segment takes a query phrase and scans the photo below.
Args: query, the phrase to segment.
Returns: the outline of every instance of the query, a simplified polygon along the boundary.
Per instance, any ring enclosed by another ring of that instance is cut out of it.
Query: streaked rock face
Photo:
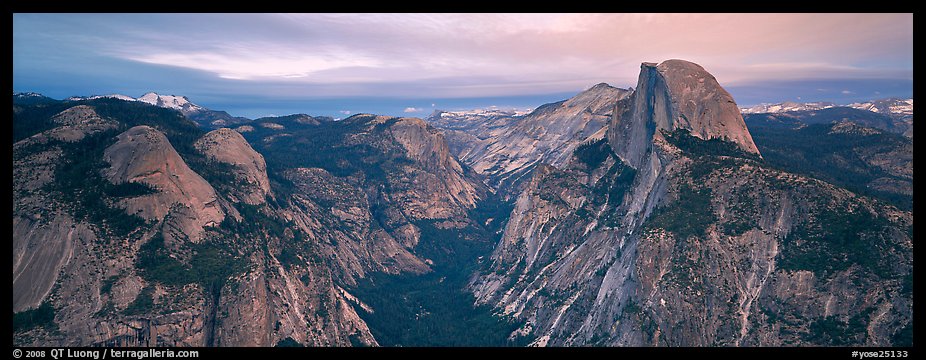
[[[398,194],[406,205],[406,214],[419,219],[430,219],[466,216],[458,210],[472,208],[481,197],[478,190],[466,179],[462,167],[450,153],[448,145],[441,134],[422,120],[415,118],[401,118],[390,126],[390,135],[406,150],[408,157],[420,164],[425,172],[418,172],[411,176],[424,177],[424,181],[410,182],[408,192]]]
[[[155,118],[148,124],[129,127],[130,121],[103,118],[89,105],[80,105],[46,120],[54,127],[14,143],[13,282],[14,312],[28,311],[46,303],[54,307],[57,333],[43,327],[16,332],[14,342],[25,345],[214,346],[273,346],[287,338],[309,346],[377,345],[377,341],[357,311],[375,311],[347,291],[362,278],[378,272],[419,274],[430,271],[432,262],[415,253],[421,234],[420,222],[432,222],[449,229],[469,224],[468,213],[488,190],[455,160],[441,134],[420,119],[362,116],[352,124],[302,116],[287,117],[278,127],[253,126],[251,133],[265,131],[281,132],[323,126],[345,126],[333,147],[360,146],[366,162],[394,161],[370,183],[370,168],[358,167],[359,172],[336,176],[319,167],[281,168],[276,180],[287,184],[283,199],[273,192],[266,161],[236,130],[220,129],[204,134],[180,116],[165,118],[163,110],[139,116]],[[57,188],[94,193],[92,209],[79,209],[82,203],[68,203]],[[143,258],[152,256],[151,243],[162,236],[164,245],[155,248],[158,263],[175,263],[173,270],[142,268]],[[225,267],[238,269],[227,277],[206,281],[198,277]],[[114,231],[119,222],[131,224],[126,230]],[[124,108],[144,112],[152,109],[128,105]],[[128,183],[144,184],[149,190],[134,189]],[[87,217],[88,210],[105,214]],[[67,167],[79,172],[62,173]],[[212,250],[214,257],[201,258]]]
[[[532,333],[535,346],[607,345],[628,346],[758,346],[850,344],[889,345],[904,341],[896,337],[911,327],[912,298],[904,284],[912,268],[912,214],[817,180],[770,168],[761,160],[734,102],[712,77],[695,64],[672,60],[659,65],[644,63],[636,93],[617,104],[607,139],[580,149],[563,167],[539,166],[524,191],[519,195],[503,237],[492,256],[489,267],[473,277],[470,286],[480,304],[488,304],[505,314],[527,321],[517,333]],[[889,261],[877,262],[847,260],[857,253],[859,245]],[[830,334],[819,328],[828,323],[842,330]],[[852,228],[862,217],[874,223]],[[853,242],[837,245],[820,240]]]
[[[528,180],[534,167],[542,163],[557,166],[565,165],[575,147],[587,141],[602,138],[616,101],[630,94],[628,90],[616,88],[602,83],[590,88],[567,100],[544,105],[525,115],[504,117],[491,116],[487,117],[443,114],[428,119],[436,126],[444,129],[451,147],[460,160],[477,172],[487,177],[487,184],[513,198]]]
[[[93,238],[93,233],[84,227],[72,228],[73,220],[66,217],[56,218],[51,223],[43,224],[21,217],[13,217],[13,311],[17,312],[38,307],[48,294],[59,277],[59,273],[69,262],[73,254],[75,243],[81,237]]]
[[[97,238],[91,229],[63,213],[44,189],[56,179],[56,172],[62,164],[63,156],[62,144],[78,143],[86,137],[116,128],[117,123],[100,117],[90,106],[74,106],[54,115],[51,120],[56,126],[13,144],[13,240],[13,311],[17,312],[36,308],[48,297],[55,284],[60,280],[62,272],[74,267],[75,257],[82,255],[74,252],[85,243],[93,243]]]
[[[730,95],[699,65],[671,59],[661,64],[644,64],[634,93],[599,84],[569,100],[544,106],[528,114],[489,119],[472,127],[448,118],[441,132],[419,119],[358,114],[342,121],[299,115],[258,120],[249,125],[204,133],[182,117],[162,118],[164,110],[129,120],[99,116],[110,113],[87,102],[43,119],[51,127],[13,144],[13,313],[50,304],[57,331],[42,326],[13,332],[14,344],[40,346],[272,346],[288,339],[309,346],[377,345],[377,340],[360,315],[378,311],[353,294],[352,286],[371,274],[422,274],[436,264],[418,251],[419,243],[440,247],[434,230],[473,229],[470,211],[491,192],[470,169],[483,173],[490,184],[516,201],[499,244],[468,284],[477,301],[526,323],[511,335],[531,335],[534,346],[587,345],[670,346],[901,345],[912,331],[912,214],[813,178],[788,173],[763,162]],[[912,158],[872,151],[861,155],[868,165],[912,179]],[[831,126],[832,134],[878,135],[870,129],[847,123]],[[145,184],[154,190],[135,196],[129,183]],[[14,117],[31,110],[26,104],[14,106]],[[144,112],[151,107],[125,107]]]
[[[609,130],[609,141],[616,154],[635,169],[642,166],[644,156],[651,150],[652,138],[659,135],[659,130],[685,129],[695,136],[705,140],[717,138],[733,142],[746,152],[759,153],[747,129],[742,116],[731,95],[719,85],[716,79],[699,65],[682,60],[668,60],[660,64],[642,63],[637,87],[632,96],[617,104]]]

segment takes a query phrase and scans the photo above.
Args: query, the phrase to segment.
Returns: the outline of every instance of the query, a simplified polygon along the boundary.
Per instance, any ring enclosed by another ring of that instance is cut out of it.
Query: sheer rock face
[[[912,322],[912,297],[908,283],[912,268],[912,214],[814,179],[770,168],[761,160],[739,115],[719,116],[737,108],[714,79],[694,64],[670,60],[661,65],[644,64],[635,95],[618,102],[606,141],[590,144],[561,167],[539,166],[524,191],[520,193],[505,232],[486,269],[474,275],[470,285],[478,304],[487,304],[508,315],[526,321],[526,325],[511,335],[531,333],[534,346],[608,345],[613,346],[758,346],[851,344],[886,345],[907,343]],[[863,253],[877,253],[878,262],[858,259],[859,246]],[[864,218],[875,224],[853,226]],[[827,325],[840,330],[820,330]]]
[[[232,284],[223,291],[214,338],[216,346],[274,346],[282,339],[289,338],[307,346],[351,346],[348,336],[354,336],[360,342],[375,346],[376,342],[366,325],[355,312],[348,299],[350,295],[336,286],[325,268],[310,265],[300,277],[274,258],[265,258],[261,255],[255,255],[258,264],[255,269],[232,280]]]
[[[227,128],[221,128],[208,133],[195,142],[194,147],[210,159],[234,166],[234,175],[238,181],[237,186],[233,188],[233,196],[250,205],[257,205],[265,202],[267,196],[271,194],[270,184],[266,169],[266,164],[262,155],[256,152],[238,132]]]
[[[63,161],[62,145],[79,142],[89,136],[116,128],[117,122],[101,118],[90,106],[74,106],[54,115],[50,120],[57,126],[14,143],[13,148],[13,311],[17,312],[36,308],[49,297],[55,284],[61,280],[61,275],[74,268],[75,259],[82,256],[79,251],[82,244],[95,242],[97,238],[91,229],[65,213],[45,189],[56,180],[56,173]]]
[[[379,271],[395,274],[403,272],[422,273],[431,270],[425,263],[410,252],[413,247],[406,247],[399,243],[397,237],[373,224],[377,222],[370,210],[370,201],[366,194],[321,168],[298,168],[287,171],[286,176],[296,186],[297,192],[290,200],[295,205],[283,211],[285,217],[293,219],[294,226],[306,232],[312,243],[319,244],[319,251],[333,258],[330,270],[335,278],[349,285],[354,285],[357,278],[364,278],[368,272]],[[408,221],[398,212],[396,222]],[[336,221],[341,226],[335,227],[325,225]],[[320,204],[331,204],[326,206]]]
[[[142,112],[129,120],[101,118],[90,105],[81,105],[44,120],[54,127],[14,143],[13,276],[13,312],[20,313],[48,303],[54,309],[56,330],[42,326],[15,331],[13,343],[38,346],[273,346],[287,338],[308,346],[374,345],[378,344],[358,311],[374,311],[346,290],[371,273],[423,273],[431,270],[427,260],[414,253],[426,223],[445,228],[468,225],[468,212],[489,191],[452,157],[441,134],[419,119],[362,116],[353,124],[295,116],[279,128],[256,127],[249,133],[293,131],[300,127],[345,126],[331,145],[340,149],[356,145],[364,151],[358,171],[336,176],[322,168],[302,167],[284,168],[277,174],[286,198],[274,198],[263,157],[238,133],[224,128],[204,134],[180,117],[165,118],[162,111],[146,113],[150,107],[127,107],[113,113]],[[151,191],[123,186],[127,183],[145,184]],[[148,247],[161,234],[164,246]],[[332,169],[357,158],[342,157]],[[155,255],[157,266],[141,264]],[[221,268],[237,269],[225,279]],[[388,171],[372,174],[377,165]],[[148,125],[133,126],[148,117]],[[23,107],[19,113],[37,110]]]
[[[484,190],[478,189],[467,178],[461,166],[451,154],[447,144],[441,133],[419,118],[401,118],[389,126],[389,134],[406,150],[408,158],[418,163],[422,170],[411,174],[411,169],[406,169],[411,177],[419,177],[418,181],[406,183],[409,187],[407,191],[396,194],[398,200],[405,204],[406,214],[417,219],[434,219],[465,216],[460,210],[473,208]],[[379,123],[380,119],[376,119],[371,124]]]
[[[857,344],[880,345],[898,344],[897,335],[910,326],[912,298],[902,285],[912,268],[911,214],[819,181],[768,168],[749,160],[727,158],[728,165],[710,165],[718,159],[697,159],[670,143],[653,145],[665,165],[649,186],[646,173],[638,172],[631,180],[611,170],[620,160],[614,156],[593,170],[575,162],[565,169],[539,168],[526,190],[522,193],[488,269],[476,275],[470,285],[479,304],[488,304],[529,324],[520,331],[533,333],[535,346],[611,345],[616,346],[757,346]],[[854,230],[850,235],[870,252],[878,254],[880,265],[846,262],[843,256],[858,250],[836,246],[822,250],[817,239],[833,237],[826,230],[853,222],[842,216],[878,219],[880,225]],[[816,326],[829,321],[846,329],[843,335],[822,335]],[[819,255],[822,263],[805,263],[823,250],[836,255]],[[693,179],[691,174],[706,167],[716,167]],[[623,193],[613,190],[623,184],[630,188]]]
[[[93,235],[85,228],[72,228],[73,220],[65,217],[57,218],[49,224],[43,224],[24,217],[13,216],[13,311],[17,312],[38,307],[51,290],[54,284],[58,279],[60,271],[70,260],[74,247],[75,237]]]
[[[716,79],[699,65],[682,60],[668,60],[658,65],[651,63],[642,63],[637,87],[632,96],[617,104],[608,133],[610,145],[619,157],[634,168],[642,166],[644,156],[650,151],[654,136],[659,136],[659,130],[685,129],[695,136],[705,140],[717,138],[735,143],[743,150],[750,153],[759,153],[746,126],[742,116],[731,95],[719,85]]]

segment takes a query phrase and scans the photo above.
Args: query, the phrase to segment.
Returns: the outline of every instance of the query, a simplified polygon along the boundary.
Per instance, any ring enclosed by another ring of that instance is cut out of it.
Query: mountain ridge
[[[604,83],[599,83],[566,100],[543,105],[524,115],[497,113],[478,114],[474,116],[460,116],[441,113],[426,118],[432,125],[442,128],[455,155],[476,172],[486,177],[486,183],[493,188],[500,189],[506,198],[515,196],[527,179],[533,168],[541,163],[561,164],[567,160],[573,149],[585,141],[602,137],[613,102],[627,95],[630,91],[613,87]]]
[[[911,298],[905,287],[911,270],[912,214],[812,178],[785,172],[768,166],[745,135],[716,129],[725,122],[736,131],[748,131],[738,110],[722,93],[696,89],[685,93],[683,84],[708,83],[713,76],[693,76],[688,64],[678,71],[659,71],[656,64],[644,63],[634,95],[618,102],[607,139],[578,147],[571,161],[562,167],[538,166],[525,190],[519,194],[503,237],[486,267],[471,278],[470,287],[478,302],[526,322],[515,334],[531,334],[534,346],[758,346],[910,343]],[[692,96],[703,99],[694,109],[718,109],[709,113],[724,119],[692,119],[690,109],[676,106]],[[876,252],[903,265],[893,268],[883,261],[861,261],[856,254]],[[874,320],[872,310],[890,308],[888,319]],[[827,305],[832,298],[847,299],[850,305],[837,308]],[[798,295],[795,287],[815,290]],[[841,330],[820,330],[829,323]],[[890,290],[874,291],[886,283]],[[694,96],[707,92],[718,96]]]
[[[909,138],[913,138],[913,99],[887,98],[843,105],[825,102],[803,103],[787,102],[776,104],[763,104],[741,109],[745,117],[765,117],[769,118],[776,117],[805,118],[809,116],[815,116],[817,112],[824,114],[841,114],[842,118],[853,121],[861,125],[880,129],[904,135]]]
[[[246,123],[251,121],[251,119],[233,116],[224,111],[207,109],[190,101],[188,97],[175,95],[164,95],[153,92],[148,92],[137,98],[121,94],[115,94],[84,96],[71,96],[64,101],[77,101],[103,99],[114,99],[126,101],[135,101],[151,105],[178,111],[199,125],[206,128],[216,128],[236,125]]]
[[[431,234],[441,231],[462,233],[481,227],[468,214],[489,193],[450,157],[442,136],[421,120],[359,115],[347,121],[312,122],[298,117],[278,127],[260,127],[243,135],[227,128],[206,132],[178,112],[113,99],[91,99],[78,104],[63,102],[51,107],[51,119],[43,119],[47,105],[23,106],[14,124],[23,138],[14,143],[14,311],[17,325],[13,339],[18,344],[85,346],[269,346],[290,342],[320,346],[378,345],[363,319],[362,301],[352,295],[357,282],[375,274],[424,274],[441,265],[416,250],[421,240],[440,254],[449,245],[434,242]],[[328,132],[322,149],[303,145],[291,148],[280,134]],[[366,164],[350,168],[351,162],[293,163],[321,153]],[[40,308],[53,313],[50,323],[30,324],[31,315]],[[27,121],[40,121],[43,126],[31,126]]]
[[[210,131],[181,112],[194,108],[185,97],[149,95],[156,105],[107,97],[62,102],[37,95],[14,96],[14,187],[13,236],[14,344],[85,346],[428,346],[439,345],[628,346],[883,346],[912,344],[912,212],[859,189],[867,186],[904,200],[912,183],[912,140],[858,124],[891,124],[886,116],[860,109],[836,108],[743,116],[730,94],[702,66],[678,59],[642,64],[636,89],[627,91],[599,83],[569,99],[541,106],[524,115],[513,111],[435,112],[427,119],[357,114],[342,120],[303,114],[264,118]],[[769,141],[784,134],[800,144]],[[849,180],[833,175],[860,169]]]

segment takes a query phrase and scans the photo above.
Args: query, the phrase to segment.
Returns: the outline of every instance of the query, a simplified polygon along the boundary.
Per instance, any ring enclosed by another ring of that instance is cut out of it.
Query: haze
[[[137,97],[146,91],[182,95],[201,105],[248,117],[300,112],[340,117],[357,112],[425,116],[434,109],[456,109],[493,106],[525,108],[563,99],[602,81],[623,88],[635,85],[640,62],[680,58],[697,62],[714,74],[741,106],[778,101],[831,101],[839,103],[892,96],[911,97],[913,65],[913,14],[256,14],[13,14],[13,91],[36,91],[52,97],[120,93]]]

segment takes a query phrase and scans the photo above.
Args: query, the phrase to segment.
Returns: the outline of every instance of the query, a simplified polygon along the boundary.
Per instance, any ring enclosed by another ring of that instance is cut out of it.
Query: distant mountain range
[[[913,98],[908,99],[888,98],[865,102],[840,105],[830,102],[792,102],[788,101],[780,103],[765,103],[749,107],[740,108],[744,114],[767,113],[778,113],[796,111],[817,110],[835,107],[847,107],[869,111],[894,116],[913,116]]]
[[[116,94],[85,96],[73,96],[64,100],[74,102],[101,99],[114,99],[126,101],[136,101],[178,111],[198,125],[207,128],[217,128],[231,126],[252,121],[251,119],[233,116],[224,111],[208,109],[191,102],[186,96],[170,95],[164,95],[153,92],[148,92],[137,98],[121,94]],[[34,92],[26,93],[13,93],[15,102],[22,104],[31,104],[52,102],[56,100]]]
[[[763,114],[786,114],[793,113],[798,117],[808,118],[807,114],[814,114],[812,121],[821,122],[826,122],[846,120],[857,121],[860,125],[873,127],[913,138],[913,120],[914,102],[912,98],[908,99],[888,98],[844,105],[838,105],[828,102],[810,102],[806,103],[788,102],[773,104],[763,104],[741,109],[744,115]],[[818,110],[826,110],[816,117]],[[854,112],[850,109],[859,110],[863,112]]]
[[[848,107],[870,111],[895,116],[903,117],[907,116],[912,117],[914,109],[914,103],[912,98],[906,99],[889,98],[889,99],[874,100],[870,102],[856,103],[849,104]]]
[[[742,114],[769,113],[777,113],[795,111],[818,110],[837,106],[836,104],[829,102],[813,102],[801,103],[788,101],[788,102],[769,104],[761,104],[750,107],[741,108]]]
[[[13,340],[15,346],[790,346],[913,346],[912,100],[888,100],[842,106],[821,103],[765,105],[759,112],[745,112],[707,69],[682,59],[642,64],[634,90],[598,84],[567,99],[527,110],[436,111],[426,119],[359,114],[342,119],[304,114],[246,119],[198,106],[183,96],[149,93],[137,98],[116,94],[55,100],[36,93],[13,94]]]
[[[12,97],[15,104],[19,104],[24,106],[41,104],[55,102],[60,101],[35,92],[23,92],[19,93],[13,93]]]
[[[797,102],[787,101],[779,103],[764,103],[739,109],[744,115],[759,114],[776,114],[837,108],[852,108],[882,115],[893,119],[895,124],[889,126],[885,125],[862,124],[912,137],[914,103],[913,99],[887,98],[841,105],[830,102]],[[224,111],[207,109],[190,101],[186,96],[172,95],[164,95],[153,92],[148,92],[137,98],[121,94],[115,94],[69,97],[64,101],[76,101],[108,98],[129,101],[138,101],[161,107],[177,110],[201,126],[208,128],[230,127],[253,121],[249,118],[233,116]],[[447,111],[443,110],[435,110],[426,120],[441,129],[472,134],[479,133],[484,138],[489,136],[490,128],[496,129],[523,116],[529,115],[542,107],[533,110],[497,109],[480,109]],[[48,102],[57,100],[35,92],[12,93],[15,100],[21,104],[30,104]],[[451,148],[460,143],[451,140]]]
[[[838,107],[815,111],[800,111],[778,114],[750,114],[745,116],[745,121],[766,161],[773,165],[790,171],[825,180],[858,193],[882,199],[904,209],[912,209],[913,181],[913,140],[895,131],[890,118],[876,113],[844,107]]]

